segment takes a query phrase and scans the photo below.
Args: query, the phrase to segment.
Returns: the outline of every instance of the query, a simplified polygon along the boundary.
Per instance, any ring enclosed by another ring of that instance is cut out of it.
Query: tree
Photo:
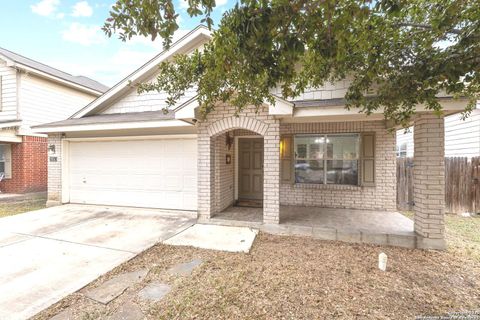
[[[260,106],[265,100],[273,102],[271,88],[279,85],[284,99],[300,95],[307,87],[315,87],[352,77],[353,81],[345,96],[347,108],[356,108],[367,114],[384,107],[385,117],[406,126],[414,113],[416,105],[423,104],[428,109],[438,113],[443,112],[437,94],[445,92],[456,97],[466,97],[470,100],[465,114],[472,110],[480,93],[480,0],[258,0],[242,0],[221,17],[211,42],[202,50],[189,55],[179,55],[171,62],[164,62],[159,66],[160,74],[156,82],[139,84],[139,92],[155,90],[167,91],[171,106],[189,87],[198,86],[198,97],[203,114],[210,112],[218,101],[228,101],[238,112],[247,105]],[[120,38],[126,40],[136,35],[162,37],[166,46],[170,46],[172,34],[178,27],[176,20],[178,15],[171,0],[117,0],[103,29],[109,36],[120,31]],[[214,24],[210,16],[215,6],[215,0],[188,0],[190,16],[201,16],[209,28]],[[371,96],[366,94],[371,88],[377,93]]]

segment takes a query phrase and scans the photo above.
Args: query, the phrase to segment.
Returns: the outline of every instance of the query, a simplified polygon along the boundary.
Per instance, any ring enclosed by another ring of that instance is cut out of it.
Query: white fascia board
[[[159,135],[139,136],[126,136],[104,137],[93,137],[71,138],[65,138],[62,140],[73,142],[96,141],[120,141],[143,140],[148,140],[171,139],[195,139],[199,136],[196,134],[167,134],[163,135]]]
[[[456,99],[452,99],[454,98],[446,100],[441,100],[440,103],[441,104],[444,111],[463,111],[466,107],[468,104],[469,100],[464,98]],[[426,106],[420,106],[418,107],[417,108],[417,112],[424,111],[429,111],[424,107]]]
[[[34,74],[41,77],[67,86],[73,88],[89,93],[98,97],[102,95],[103,93],[75,83],[68,81],[38,70],[15,62],[14,67],[16,68],[24,71],[28,73]]]
[[[22,125],[22,121],[14,121],[10,122],[0,123],[0,129],[5,128],[9,128],[18,127]]]
[[[13,130],[3,130],[1,131],[0,132],[0,143],[5,142],[14,143],[18,143],[22,142],[22,137],[17,135],[15,131]]]
[[[356,118],[360,115],[365,115],[364,113],[360,113],[358,109],[354,108],[347,110],[343,104],[338,106],[330,106],[326,107],[322,106],[316,107],[296,107],[294,111],[293,117],[296,118],[319,117],[325,117],[340,116],[345,117],[352,116]],[[456,100],[452,99],[453,100],[441,100],[440,103],[444,111],[460,111],[464,110],[467,105],[468,100],[464,99],[460,99]],[[431,112],[431,110],[427,109],[425,105],[418,105],[416,108],[416,112]],[[379,108],[379,109],[372,112],[372,114],[383,114],[384,110],[383,108]]]
[[[14,67],[15,66],[15,62],[7,57],[1,54],[0,55],[0,59],[5,61],[6,65],[6,66],[10,67]]]
[[[196,118],[195,111],[199,106],[198,100],[195,98],[187,102],[183,105],[174,110],[175,114],[175,119],[192,119]]]
[[[32,130],[32,128],[28,126],[19,126],[17,134],[20,136],[28,136],[43,137],[47,137],[47,135],[38,133]]]
[[[293,114],[294,107],[294,103],[285,100],[279,97],[275,96],[274,95],[275,102],[273,105],[266,101],[265,102],[269,109],[269,113],[270,115],[279,116],[292,116]]]
[[[323,116],[327,117],[334,116],[357,116],[362,114],[357,111],[359,110],[352,109],[348,110],[343,106],[330,106],[326,107],[321,106],[317,107],[296,107],[293,116],[295,118],[319,117]],[[383,113],[383,110],[378,110],[373,113]]]
[[[201,41],[202,38],[209,39],[211,38],[211,32],[204,27],[199,27],[172,45],[169,50],[164,51],[158,55],[124,79],[110,89],[104,94],[76,113],[70,118],[80,118],[89,114],[97,108],[101,107],[107,102],[123,92],[124,89],[129,86],[130,82],[140,82],[143,76],[158,66],[161,62],[169,59],[175,55],[175,54],[184,53],[191,49],[187,44],[194,44]]]
[[[163,120],[161,121],[153,121],[131,122],[120,123],[98,124],[74,125],[69,126],[49,127],[36,127],[33,132],[40,133],[47,133],[70,132],[98,131],[115,130],[141,129],[143,128],[156,128],[179,127],[189,127],[193,125],[180,120]]]

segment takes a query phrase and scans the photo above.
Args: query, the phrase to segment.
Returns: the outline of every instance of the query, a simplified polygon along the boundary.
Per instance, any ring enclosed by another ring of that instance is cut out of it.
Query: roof
[[[8,120],[0,121],[0,128],[4,128],[17,127],[21,125],[21,120],[15,120],[11,119],[13,120]]]
[[[189,50],[196,48],[204,41],[211,40],[211,33],[209,29],[201,24],[194,29],[172,44],[169,49],[163,51],[115,85],[95,100],[74,114],[71,118],[80,118],[92,114],[109,106],[109,104],[115,101],[122,96],[132,88],[132,83],[143,82],[150,76],[157,72],[159,63],[169,59],[176,54],[189,52]]]
[[[170,120],[175,119],[173,110],[166,113],[162,110],[160,111],[154,111],[140,112],[128,113],[106,114],[94,115],[90,116],[86,116],[82,118],[73,118],[55,122],[40,125],[35,127],[47,128],[82,125],[97,124],[123,123],[128,122],[156,121],[161,120]]]
[[[299,100],[293,101],[295,100],[289,101],[292,103],[297,107],[321,107],[338,106],[342,106],[346,104],[346,99],[342,98],[334,98],[332,99],[327,99],[323,100],[319,99],[311,100]]]
[[[72,83],[98,92],[103,93],[108,90],[109,87],[102,84],[94,80],[84,76],[75,76],[44,64],[34,60],[30,59],[18,54],[8,50],[0,47],[0,56],[3,56],[15,63],[31,68],[49,75]]]

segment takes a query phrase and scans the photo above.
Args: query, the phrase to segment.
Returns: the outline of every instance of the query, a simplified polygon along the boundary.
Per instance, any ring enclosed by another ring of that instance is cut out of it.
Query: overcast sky
[[[6,49],[76,75],[84,75],[90,77],[107,85],[112,86],[162,50],[161,38],[153,42],[145,38],[137,38],[124,43],[116,38],[107,38],[100,29],[108,15],[110,7],[115,1],[93,0],[0,0],[0,46]],[[180,29],[174,38],[184,34],[198,25],[200,19],[192,19],[187,15],[185,2],[181,0],[175,0],[180,10]],[[217,5],[213,17],[217,23],[223,12],[232,6],[235,0],[217,0]]]

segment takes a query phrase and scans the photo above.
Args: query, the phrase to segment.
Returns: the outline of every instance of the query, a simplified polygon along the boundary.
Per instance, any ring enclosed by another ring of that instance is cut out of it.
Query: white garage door
[[[175,209],[196,210],[197,206],[197,146],[196,139],[181,139],[141,140],[118,141],[71,142],[69,150],[69,179],[70,203],[78,203]]]

